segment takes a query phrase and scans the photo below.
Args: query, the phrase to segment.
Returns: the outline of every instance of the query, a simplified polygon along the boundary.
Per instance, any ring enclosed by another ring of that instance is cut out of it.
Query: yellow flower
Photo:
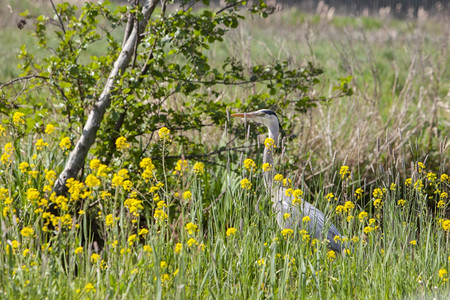
[[[182,177],[184,173],[188,168],[188,164],[187,160],[179,159],[181,160],[178,160],[176,165],[175,168],[174,174],[180,174]]]
[[[283,179],[283,175],[282,174],[278,174],[274,176],[274,180],[278,182],[282,181]]]
[[[32,201],[34,201],[38,199],[39,198],[39,194],[38,190],[34,188],[29,188],[31,189],[28,189],[26,193],[27,195],[27,200]]]
[[[232,227],[231,227],[229,228],[228,228],[226,232],[226,236],[228,236],[235,235],[237,231],[237,229]]]
[[[185,230],[189,232],[187,233],[191,235],[194,234],[197,230],[198,232],[198,228],[197,225],[194,224],[190,222],[185,225]]]
[[[378,188],[374,189],[373,193],[373,197],[376,198],[382,198],[383,194],[383,193],[382,189]]]
[[[361,222],[363,222],[365,219],[366,218],[368,217],[368,213],[364,211],[363,211],[359,213],[358,217]]]
[[[241,183],[242,190],[243,189],[245,189],[250,190],[252,188],[252,184],[247,178],[243,178],[245,179],[242,179],[240,183]]]
[[[192,193],[190,191],[186,191],[184,192],[183,192],[182,196],[183,200],[188,201],[190,201],[192,198]]]
[[[335,210],[337,215],[338,214],[339,214],[343,212],[346,212],[346,210],[345,206],[341,205],[337,205],[339,206],[336,206]]]
[[[350,178],[351,174],[350,170],[349,172],[349,167],[345,165],[343,165],[342,167],[341,165],[340,171],[341,179],[346,180],[348,180]]]
[[[116,144],[116,148],[120,151],[130,148],[130,144],[128,143],[126,138],[122,136],[121,135],[118,139],[117,137],[115,144]]]
[[[159,129],[158,134],[161,140],[166,141],[170,141],[170,130],[166,127],[161,127],[163,128]]]
[[[247,159],[245,160],[244,161],[244,165],[246,169],[250,171],[255,172],[257,169],[256,163],[251,159]]]
[[[60,148],[63,150],[68,150],[70,149],[72,144],[71,145],[71,141],[69,137],[64,137],[66,138],[63,138],[59,144]]]
[[[391,183],[390,188],[391,191],[395,191],[397,187],[398,186],[394,183]]]
[[[149,231],[148,229],[144,228],[143,228],[139,231],[138,235],[140,236],[147,235]]]
[[[89,164],[90,169],[93,170],[98,170],[101,164],[100,160],[96,159],[92,159]]]
[[[194,238],[190,238],[187,242],[188,247],[190,248],[194,245],[198,245],[198,243]]]
[[[153,251],[150,245],[144,245],[143,249],[144,251],[144,252],[148,253],[152,253]]]
[[[445,206],[445,201],[441,200],[439,202],[438,200],[437,207],[438,208],[440,208]]]
[[[425,165],[421,162],[416,163],[418,164],[418,171],[420,174],[425,167]]]
[[[181,243],[177,243],[175,246],[174,252],[177,254],[178,254],[182,251],[183,245]]]
[[[276,147],[275,145],[275,141],[273,139],[268,137],[268,138],[265,139],[264,143],[265,147],[269,149],[274,149],[272,148]]]
[[[448,219],[442,222],[442,226],[445,231],[450,231],[450,219]]]
[[[292,181],[290,179],[286,178],[284,179],[283,180],[283,186],[286,187],[291,186]]]
[[[440,178],[441,182],[444,182],[449,180],[449,176],[448,175],[444,173],[445,174],[442,174]]]
[[[20,232],[22,236],[27,237],[29,237],[33,235],[34,231],[32,228],[28,227],[24,227],[21,231],[22,232]]]
[[[19,164],[19,168],[21,171],[21,173],[25,173],[26,171],[29,166],[29,164],[27,162],[23,162]]]
[[[49,144],[43,141],[45,140],[42,139],[38,139],[36,142],[36,148],[38,151],[43,149],[43,148],[48,146]]]
[[[443,192],[440,194],[440,198],[443,199],[449,198],[448,197],[448,193],[447,192]]]
[[[265,260],[266,259],[262,258],[258,260],[257,261],[258,266],[262,266],[265,265]]]
[[[351,210],[354,208],[354,203],[350,202],[352,201],[348,201],[346,202],[345,202],[344,206],[346,211]]]
[[[373,204],[375,208],[379,208],[383,205],[383,201],[380,199],[375,199],[373,203]]]
[[[87,283],[85,286],[85,287],[86,292],[90,293],[89,292],[95,293],[96,291],[96,289],[95,289],[93,284],[91,283]]]
[[[290,218],[291,214],[290,213],[286,213],[283,215],[283,219],[286,220]]]
[[[15,112],[13,115],[13,121],[14,125],[25,124],[25,122],[23,118],[25,116],[24,113],[19,112]]]
[[[165,210],[160,209],[156,209],[154,214],[154,218],[158,221],[163,221],[168,218],[168,215],[163,211]]]
[[[409,243],[414,246],[415,245],[417,244],[417,241],[415,240],[411,240]]]
[[[160,268],[163,269],[167,267],[167,262],[163,260],[163,261],[160,262]]]
[[[422,184],[422,180],[418,179],[420,180],[417,180],[414,184],[414,188],[419,191],[424,187],[423,182]]]
[[[90,258],[92,263],[95,263],[93,264],[97,263],[97,261],[101,258],[99,254],[95,253],[93,253]]]
[[[204,164],[200,162],[198,162],[194,164],[193,169],[194,173],[197,175],[203,175],[204,173]]]
[[[54,132],[55,130],[55,126],[52,124],[47,124],[44,132],[47,134],[50,134]]]
[[[77,247],[74,251],[75,254],[79,254],[83,253],[83,247],[79,246],[81,247]]]
[[[267,163],[264,163],[262,166],[263,171],[266,172],[272,171],[273,168],[271,164]]]
[[[408,186],[412,184],[412,178],[407,178],[405,181],[405,185]]]
[[[327,258],[331,261],[333,261],[336,257],[336,255],[334,251],[332,250],[331,250],[327,252]]]
[[[440,278],[445,279],[447,278],[448,273],[446,269],[440,269],[438,274]]]
[[[333,193],[328,193],[326,196],[327,201],[329,201],[333,198],[335,197]]]
[[[403,199],[399,199],[397,203],[399,205],[397,206],[402,206],[403,207],[406,203],[407,202]]]
[[[16,240],[13,240],[11,243],[12,248],[14,249],[18,249],[18,247],[22,244]]]
[[[302,218],[302,222],[306,223],[311,221],[311,218],[309,216],[305,216]]]
[[[369,226],[366,226],[364,229],[364,233],[367,234],[368,234],[374,230],[374,228]]]
[[[363,193],[364,192],[362,188],[358,188],[358,190],[357,188],[354,195],[358,198],[356,199],[360,199],[362,197]]]
[[[289,188],[285,190],[285,194],[287,197],[291,197],[294,191],[292,188]]]
[[[86,178],[85,182],[87,187],[96,187],[100,186],[101,182],[100,181],[95,175],[91,174],[89,174]]]
[[[5,135],[6,130],[1,124],[0,127],[0,137]]]
[[[281,232],[281,233],[285,239],[286,239],[291,236],[293,235],[293,230],[288,228],[284,229]]]
[[[114,218],[112,214],[108,214],[107,216],[106,214],[105,221],[105,225],[108,226],[112,226],[114,222]]]

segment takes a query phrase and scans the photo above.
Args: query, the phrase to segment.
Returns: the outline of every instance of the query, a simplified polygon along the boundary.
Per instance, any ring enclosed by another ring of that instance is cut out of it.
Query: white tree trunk
[[[95,141],[96,136],[106,111],[111,106],[111,94],[114,89],[115,81],[118,75],[122,74],[127,67],[133,57],[136,45],[139,41],[139,36],[144,32],[150,18],[159,0],[146,0],[143,10],[143,19],[134,22],[133,28],[120,53],[108,78],[105,86],[98,100],[89,114],[81,136],[74,149],[70,154],[69,159],[66,164],[64,169],[55,183],[54,190],[57,194],[63,194],[67,191],[66,180],[70,178],[75,178],[83,167],[89,150]]]

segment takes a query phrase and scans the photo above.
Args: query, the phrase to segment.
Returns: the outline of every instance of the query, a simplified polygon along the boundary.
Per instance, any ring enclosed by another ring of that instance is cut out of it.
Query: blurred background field
[[[395,5],[391,2],[362,6],[340,4],[336,7],[321,2],[315,5],[303,0],[294,5],[289,3],[274,2],[278,10],[270,18],[262,19],[255,17],[247,19],[237,31],[230,31],[224,43],[211,48],[208,53],[212,64],[221,62],[228,54],[249,65],[288,58],[298,67],[310,61],[324,69],[320,85],[316,87],[318,95],[328,96],[339,77],[352,76],[353,96],[323,104],[302,117],[298,125],[288,134],[297,136],[289,146],[294,153],[303,159],[294,162],[300,170],[304,170],[312,175],[330,166],[334,160],[368,168],[363,172],[367,177],[377,157],[393,155],[387,149],[398,151],[405,142],[415,146],[410,148],[411,158],[424,160],[426,156],[431,164],[439,165],[440,157],[449,153],[443,139],[450,134],[450,72],[449,39],[450,29],[448,25],[449,11],[444,2],[424,7],[413,1],[404,4],[401,11],[410,12],[395,18]],[[29,51],[39,56],[31,37],[32,20],[28,19],[21,31],[16,25],[23,18],[18,14],[27,9],[32,17],[44,12],[52,16],[51,6],[44,1],[12,1],[2,0],[0,33],[2,40],[0,59],[0,83],[19,75],[16,57],[22,44],[26,44]],[[230,89],[220,101],[236,98],[245,99],[252,93],[251,89]],[[100,45],[87,51],[93,55],[103,52]],[[307,168],[309,160],[315,160],[314,171]],[[209,143],[207,133],[202,137],[202,142]],[[120,39],[122,33],[119,28],[114,34]],[[291,112],[277,112],[286,118]]]

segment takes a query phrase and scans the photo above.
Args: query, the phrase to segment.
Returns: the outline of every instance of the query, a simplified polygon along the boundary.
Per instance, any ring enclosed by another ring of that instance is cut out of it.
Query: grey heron
[[[325,235],[329,243],[329,247],[333,250],[339,252],[343,251],[343,245],[338,237],[342,237],[337,228],[325,217],[324,213],[314,206],[306,201],[302,200],[298,203],[293,203],[294,196],[286,192],[287,188],[273,183],[274,174],[274,160],[273,156],[274,150],[271,146],[265,143],[265,147],[263,155],[263,163],[267,163],[271,165],[272,172],[264,172],[264,179],[265,185],[271,195],[271,197],[276,215],[278,225],[283,229],[294,229],[295,227],[304,228],[313,237],[322,241]],[[279,143],[281,127],[277,114],[271,110],[265,109],[252,112],[231,114],[232,117],[244,118],[246,120],[264,125],[268,128],[268,137],[273,140],[276,147]],[[303,217],[309,216],[309,222],[302,222]],[[287,219],[285,214],[289,214]]]

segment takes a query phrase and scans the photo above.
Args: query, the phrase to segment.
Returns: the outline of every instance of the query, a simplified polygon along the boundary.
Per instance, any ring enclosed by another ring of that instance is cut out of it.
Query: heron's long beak
[[[231,114],[232,117],[247,118],[253,118],[257,116],[258,115],[254,112],[250,113],[241,113]]]

